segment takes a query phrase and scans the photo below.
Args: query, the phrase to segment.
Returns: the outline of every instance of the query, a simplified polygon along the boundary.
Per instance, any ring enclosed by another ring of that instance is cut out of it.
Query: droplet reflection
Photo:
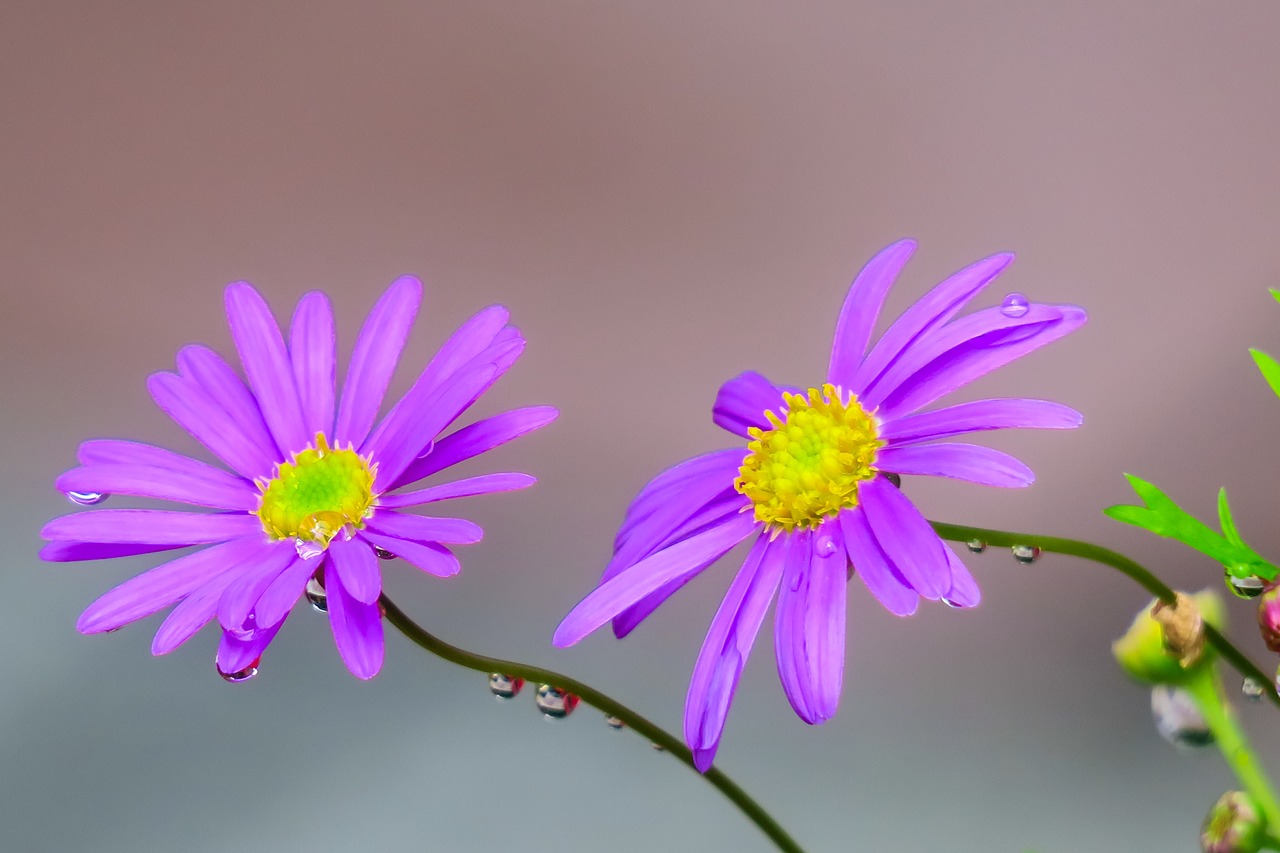
[[[104,493],[81,491],[68,491],[64,494],[70,502],[83,506],[90,506],[98,504],[104,501],[109,495]]]
[[[1152,688],[1151,705],[1154,722],[1161,736],[1180,750],[1189,750],[1210,745],[1214,742],[1213,734],[1190,694],[1181,689],[1164,685],[1158,685]]]
[[[1020,318],[1026,315],[1029,310],[1029,303],[1026,297],[1022,293],[1012,292],[1007,295],[1002,302],[1000,309],[1001,313],[1012,319]]]
[[[500,700],[508,700],[519,694],[525,683],[524,679],[509,675],[498,673],[491,673],[489,677],[489,688],[491,693]]]
[[[539,710],[549,719],[562,719],[570,715],[579,703],[579,697],[566,691],[548,684],[542,684],[538,689],[535,699],[535,703]]]
[[[1039,558],[1042,552],[1039,547],[1027,545],[1014,545],[1011,549],[1012,554],[1017,561],[1023,564],[1032,564]]]

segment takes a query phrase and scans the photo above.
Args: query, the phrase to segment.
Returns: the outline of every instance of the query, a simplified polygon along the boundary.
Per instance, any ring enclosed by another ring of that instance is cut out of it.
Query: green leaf
[[[1277,302],[1280,302],[1280,289],[1274,288],[1270,288],[1269,291],[1273,297]]]
[[[1275,394],[1280,397],[1280,364],[1271,356],[1255,348],[1250,348],[1250,352],[1261,373]]]
[[[1240,537],[1235,526],[1229,506],[1225,486],[1219,490],[1218,501],[1218,512],[1220,525],[1225,538],[1234,545],[1243,546],[1244,542]]]

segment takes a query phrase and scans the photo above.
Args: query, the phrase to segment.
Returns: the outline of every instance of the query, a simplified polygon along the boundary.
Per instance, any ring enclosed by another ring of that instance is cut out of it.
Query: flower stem
[[[1210,729],[1225,760],[1242,786],[1265,815],[1269,826],[1280,826],[1280,803],[1260,763],[1257,759],[1240,725],[1234,710],[1224,694],[1220,677],[1215,666],[1200,667],[1182,687],[1191,695]]]
[[[1060,537],[1010,532],[938,522],[931,522],[936,532],[944,539],[959,542],[980,541],[986,544],[1008,547],[1023,545],[1038,547],[1043,551],[1075,556],[1112,567],[1133,580],[1157,598],[1171,605],[1175,602],[1175,592],[1149,570],[1133,560],[1115,551],[1088,542]],[[1273,680],[1234,646],[1212,625],[1204,625],[1206,638],[1224,660],[1246,678],[1251,678],[1264,685],[1273,684]],[[1280,708],[1280,697],[1274,687],[1265,693],[1273,704]]]
[[[607,714],[621,719],[627,726],[674,756],[696,772],[691,752],[681,740],[616,700],[588,685],[554,671],[522,663],[479,655],[452,645],[436,637],[416,623],[384,594],[380,599],[387,621],[418,646],[448,661],[482,673],[499,673],[519,677],[532,682],[549,684],[576,695],[584,702]],[[711,767],[702,777],[725,796],[775,844],[778,849],[790,853],[803,853],[802,849],[769,813],[731,779],[717,768]]]

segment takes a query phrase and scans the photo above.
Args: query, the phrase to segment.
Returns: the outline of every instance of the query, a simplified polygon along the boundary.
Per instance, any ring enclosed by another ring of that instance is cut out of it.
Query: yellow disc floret
[[[300,543],[314,543],[320,552],[324,550],[335,535],[347,525],[360,529],[373,504],[372,489],[376,467],[351,449],[331,449],[324,435],[318,432],[314,446],[293,455],[293,462],[279,463],[274,478],[256,482],[261,490],[260,503],[257,513],[267,534],[275,539],[293,538]]]
[[[857,505],[857,483],[874,478],[876,453],[886,443],[878,438],[877,422],[851,394],[846,402],[834,386],[825,383],[821,389],[811,388],[804,394],[783,393],[785,407],[780,417],[770,410],[765,413],[773,429],[749,428],[749,454],[744,460],[733,486],[754,504],[755,518],[781,532],[815,528],[826,518]]]

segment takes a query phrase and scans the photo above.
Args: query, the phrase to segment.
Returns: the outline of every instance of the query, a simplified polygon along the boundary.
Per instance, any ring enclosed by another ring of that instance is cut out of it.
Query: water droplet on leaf
[[[608,715],[604,718],[606,723],[611,729],[618,730],[625,728],[625,722],[619,717],[611,715]]]
[[[307,583],[305,589],[305,595],[314,610],[321,613],[327,613],[328,611],[326,591],[319,579],[314,576]]]
[[[1242,694],[1247,698],[1251,700],[1259,700],[1264,696],[1266,689],[1264,685],[1255,679],[1247,676],[1242,683],[1241,690]]]
[[[538,689],[535,699],[535,703],[539,710],[549,719],[561,719],[570,715],[579,703],[579,697],[566,691],[548,684],[542,684]]]
[[[525,683],[524,679],[509,675],[498,673],[491,673],[489,677],[489,690],[497,699],[506,700],[515,697],[522,689]]]
[[[987,544],[983,540],[975,538],[967,541],[966,546],[969,551],[976,554],[981,554],[986,550]]]
[[[1239,577],[1224,569],[1224,577],[1229,588],[1238,598],[1249,599],[1258,598],[1265,590],[1266,582],[1263,578],[1256,576]]]
[[[1180,750],[1186,750],[1211,745],[1214,741],[1213,734],[1190,694],[1181,689],[1164,685],[1158,685],[1152,688],[1151,706],[1154,722],[1161,736]]]
[[[106,500],[109,495],[105,493],[83,491],[67,491],[65,494],[69,501],[78,505],[86,506],[90,506],[98,504]]]
[[[1042,552],[1039,547],[1027,545],[1014,545],[1011,549],[1012,554],[1017,561],[1024,564],[1032,564],[1039,558]]]
[[[249,680],[255,677],[259,671],[260,658],[257,658],[244,668],[233,672],[224,672],[215,659],[215,665],[220,676],[229,683],[241,683]]]
[[[654,751],[661,752],[666,752],[665,747],[655,742],[651,742],[650,746]]]
[[[1020,318],[1024,316],[1028,313],[1030,305],[1026,297],[1022,293],[1013,292],[1006,295],[1000,306],[1001,313],[1012,319]]]

